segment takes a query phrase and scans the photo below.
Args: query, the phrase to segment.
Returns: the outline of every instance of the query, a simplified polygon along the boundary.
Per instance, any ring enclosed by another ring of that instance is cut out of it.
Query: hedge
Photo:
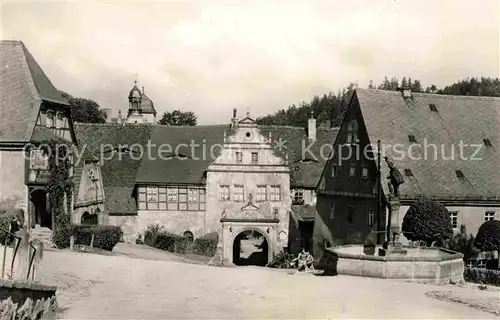
[[[121,228],[116,226],[94,225],[73,225],[71,229],[71,233],[74,237],[74,244],[86,245],[90,245],[93,234],[94,236],[93,247],[94,247],[109,251],[112,251],[113,247],[119,242],[122,236],[122,232]]]
[[[218,239],[218,234],[217,232],[213,232],[205,235],[196,239],[195,243],[194,244],[194,252],[195,254],[207,256],[212,257],[215,255],[217,249]]]
[[[185,253],[189,247],[190,241],[185,237],[163,231],[158,231],[146,230],[144,238],[144,243],[149,246],[163,250],[175,253]]]
[[[498,286],[500,286],[500,270],[494,270],[478,268],[472,268],[466,267],[464,271],[464,280],[468,282]]]

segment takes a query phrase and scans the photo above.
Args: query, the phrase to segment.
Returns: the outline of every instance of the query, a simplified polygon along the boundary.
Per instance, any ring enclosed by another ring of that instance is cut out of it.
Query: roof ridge
[[[453,100],[473,100],[496,101],[500,101],[500,97],[486,96],[482,96],[452,95],[432,93],[418,92],[412,91],[412,95],[424,97]],[[357,88],[354,90],[365,91],[369,91],[379,93],[383,93],[395,95],[401,95],[400,91],[390,90],[377,89],[363,88]]]

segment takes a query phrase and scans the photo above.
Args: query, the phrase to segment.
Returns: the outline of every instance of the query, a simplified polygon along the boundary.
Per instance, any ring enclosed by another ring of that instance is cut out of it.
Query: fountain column
[[[390,220],[390,225],[389,229],[390,235],[390,241],[393,248],[392,249],[397,251],[401,250],[401,244],[400,239],[401,229],[399,215],[399,211],[401,204],[398,198],[391,195],[389,200]]]

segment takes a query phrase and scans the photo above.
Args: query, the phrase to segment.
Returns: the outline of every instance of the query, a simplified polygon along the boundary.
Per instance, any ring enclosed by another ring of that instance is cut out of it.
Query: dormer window
[[[409,142],[411,143],[415,143],[417,142],[415,136],[413,135],[408,135]]]
[[[347,143],[357,143],[359,142],[358,135],[358,125],[356,120],[354,119],[349,123],[347,133]]]
[[[461,170],[457,170],[455,171],[458,178],[461,179],[465,179],[465,175],[464,174]]]
[[[438,110],[435,104],[429,104],[430,111],[437,112],[438,112]]]
[[[490,140],[488,139],[483,139],[483,142],[486,147],[491,148],[492,146],[492,144]]]

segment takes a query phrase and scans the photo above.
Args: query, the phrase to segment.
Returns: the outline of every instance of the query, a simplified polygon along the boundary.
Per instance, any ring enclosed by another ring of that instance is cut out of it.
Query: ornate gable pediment
[[[278,216],[276,212],[272,212],[271,207],[269,203],[264,203],[259,206],[253,202],[253,197],[251,193],[248,197],[248,203],[242,207],[236,206],[224,210],[221,215],[221,221],[257,221],[261,220],[263,221],[278,220]]]

